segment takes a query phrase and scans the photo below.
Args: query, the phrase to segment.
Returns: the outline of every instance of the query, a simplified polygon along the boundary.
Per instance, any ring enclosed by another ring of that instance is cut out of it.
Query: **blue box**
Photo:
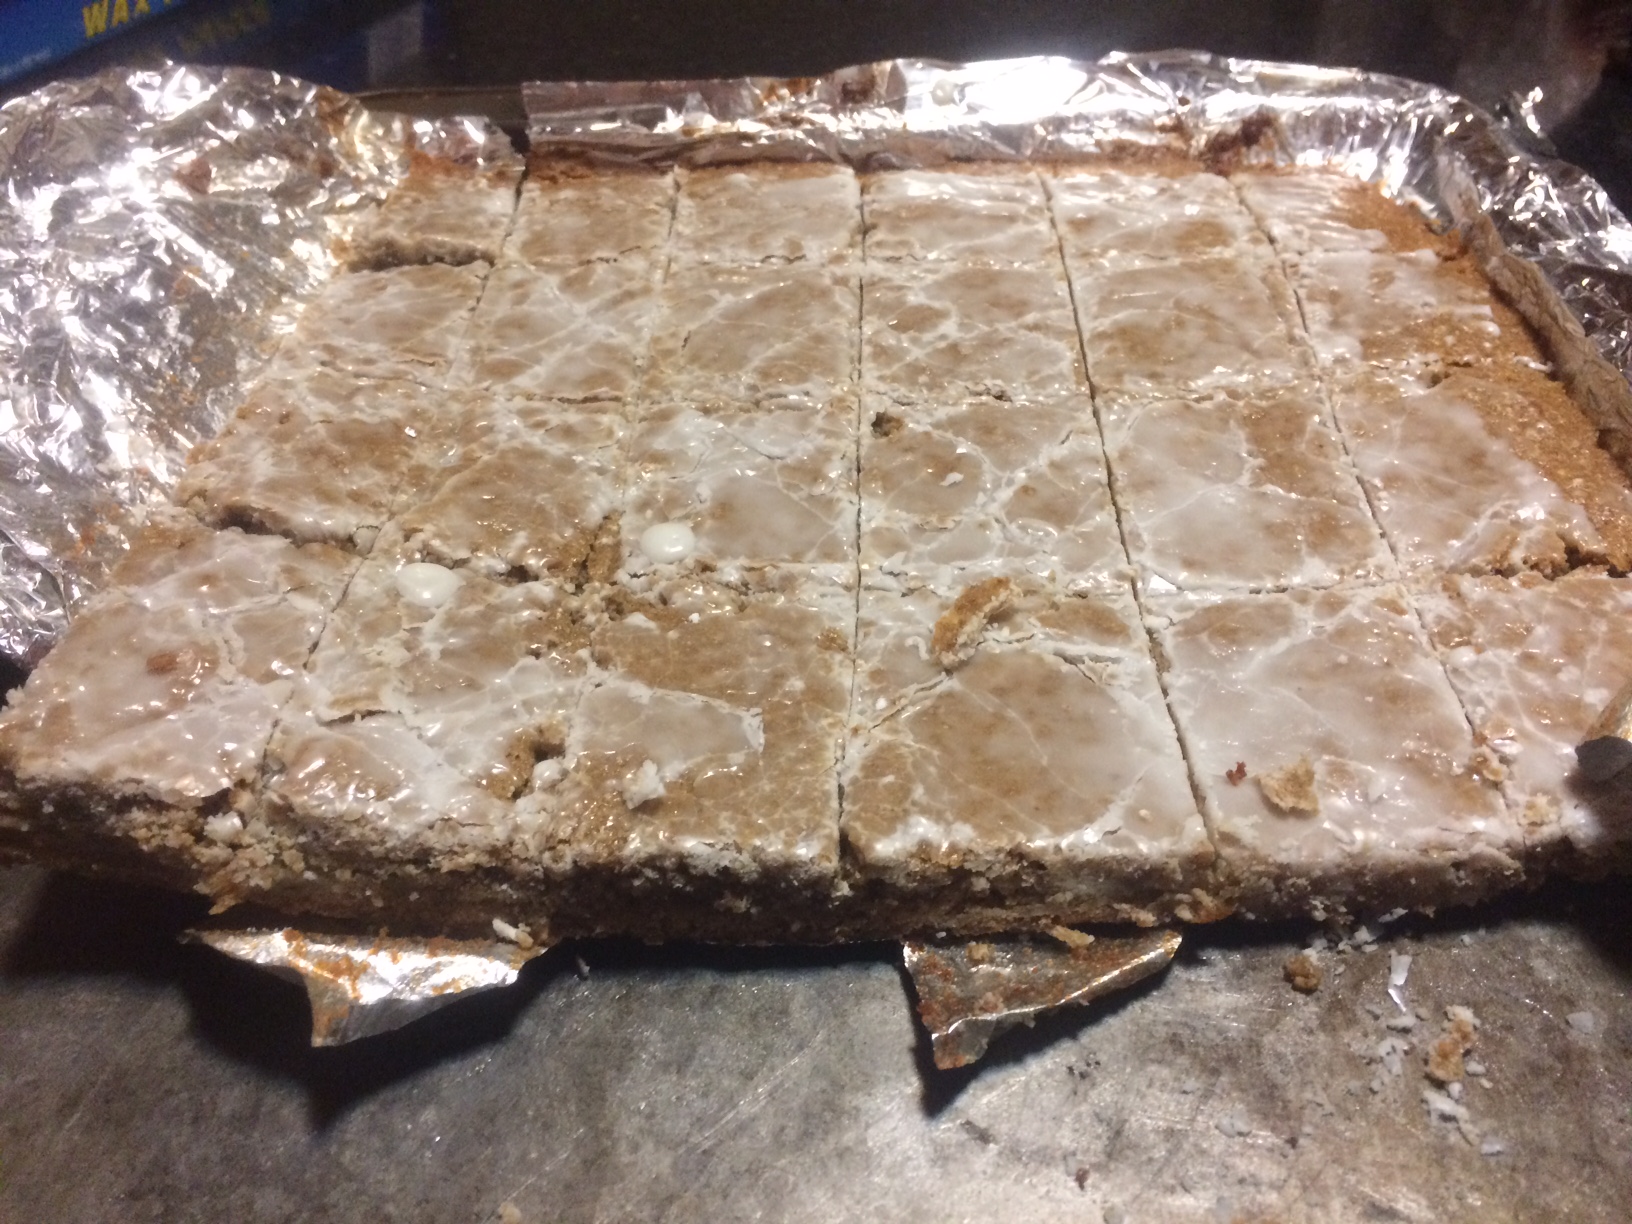
[[[81,50],[114,39],[134,25],[181,6],[185,0],[0,0],[0,82],[16,78]]]

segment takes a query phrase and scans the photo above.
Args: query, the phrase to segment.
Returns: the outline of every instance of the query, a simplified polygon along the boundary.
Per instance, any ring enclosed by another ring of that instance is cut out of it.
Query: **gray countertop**
[[[459,1003],[409,1029],[338,1049],[310,1050],[300,988],[174,938],[201,911],[190,900],[11,868],[0,872],[0,1221],[497,1221],[680,1220],[1279,1221],[1626,1220],[1632,1206],[1632,898],[1625,883],[1555,889],[1497,908],[1394,923],[1376,950],[1324,954],[1325,985],[1308,997],[1287,987],[1281,965],[1312,932],[1228,924],[1193,932],[1170,972],[1115,999],[998,1039],[986,1061],[959,1073],[934,1072],[894,948],[743,951],[592,943],[554,951],[528,967],[519,986]],[[1463,1099],[1476,1142],[1424,1108],[1423,1051],[1452,1003],[1474,1009],[1488,1085],[1468,1081]],[[1386,1028],[1391,953],[1412,954],[1404,999],[1429,1017],[1408,1034]],[[1397,1076],[1374,1058],[1389,1036],[1413,1043]]]

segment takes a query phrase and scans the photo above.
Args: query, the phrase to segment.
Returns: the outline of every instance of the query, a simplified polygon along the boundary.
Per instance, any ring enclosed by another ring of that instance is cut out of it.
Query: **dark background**
[[[607,79],[816,74],[854,63],[903,56],[965,60],[1045,53],[1092,59],[1112,50],[1141,51],[1188,47],[1235,56],[1362,68],[1401,75],[1456,90],[1488,108],[1511,108],[1529,94],[1536,119],[1564,157],[1595,173],[1625,211],[1632,200],[1632,1],[1612,0],[1262,0],[1258,2],[1092,0],[882,0],[749,0],[550,0],[530,4],[507,0],[367,0],[346,4],[312,0],[191,0],[185,6],[5,88],[11,94],[111,63],[169,59],[274,67],[348,90],[505,86],[529,79]]]

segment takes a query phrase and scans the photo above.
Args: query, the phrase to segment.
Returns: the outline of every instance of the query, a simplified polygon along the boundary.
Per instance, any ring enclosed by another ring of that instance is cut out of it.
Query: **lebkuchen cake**
[[[509,924],[539,940],[593,932],[757,942],[1002,931],[1044,924],[1336,914],[1468,902],[1553,870],[1605,870],[1632,862],[1629,801],[1574,775],[1572,746],[1632,667],[1632,491],[1526,329],[1458,243],[1368,186],[1319,170],[1213,173],[1199,163],[959,166],[858,175],[842,165],[755,164],[695,170],[605,170],[539,157],[522,177],[421,160],[296,326],[220,437],[200,448],[177,494],[0,717],[0,845],[13,855],[199,889],[218,901],[451,934]]]

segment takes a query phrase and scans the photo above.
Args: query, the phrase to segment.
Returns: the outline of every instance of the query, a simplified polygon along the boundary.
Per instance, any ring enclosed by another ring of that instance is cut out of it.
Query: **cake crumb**
[[[1013,583],[1006,577],[994,577],[977,582],[958,595],[951,607],[936,622],[932,633],[931,650],[936,660],[944,670],[951,671],[969,658],[980,633],[991,619],[1010,605],[1013,599]]]
[[[1095,938],[1092,934],[1080,931],[1061,925],[1053,925],[1046,929],[1048,935],[1074,949],[1083,949],[1095,943]]]
[[[1474,1045],[1477,1020],[1469,1008],[1452,1006],[1448,1008],[1444,1033],[1429,1045],[1426,1058],[1426,1076],[1437,1084],[1448,1085],[1460,1082],[1467,1074],[1465,1056]]]
[[[1487,746],[1477,747],[1469,760],[1469,771],[1473,776],[1493,785],[1501,783],[1507,776],[1507,768],[1495,751]]]
[[[507,1201],[500,1205],[498,1212],[498,1218],[501,1224],[523,1224],[524,1218],[521,1212],[513,1202]]]
[[[1247,770],[1244,761],[1237,761],[1233,768],[1226,771],[1225,776],[1230,785],[1235,786],[1244,781],[1247,775]]]
[[[1319,800],[1315,788],[1314,765],[1305,754],[1292,764],[1258,774],[1254,777],[1266,799],[1280,811],[1318,814]]]
[[[1320,966],[1307,951],[1293,954],[1283,965],[1283,974],[1294,990],[1303,993],[1312,993],[1318,990],[1322,984],[1323,974]]]

